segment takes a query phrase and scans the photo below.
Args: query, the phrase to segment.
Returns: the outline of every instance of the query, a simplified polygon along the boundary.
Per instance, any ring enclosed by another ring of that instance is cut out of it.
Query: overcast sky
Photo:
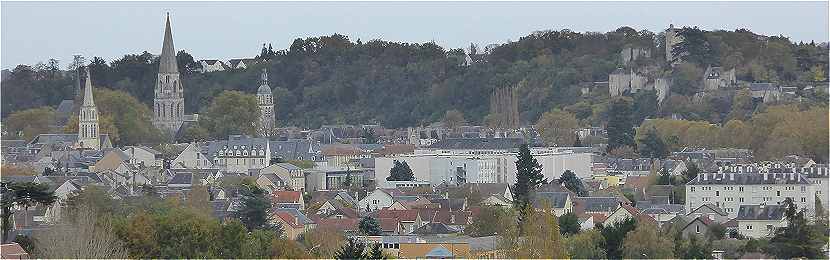
[[[339,33],[365,41],[378,38],[391,41],[422,42],[434,41],[447,48],[467,47],[472,42],[482,45],[506,42],[538,30],[567,28],[576,31],[610,31],[623,26],[660,32],[671,23],[677,26],[695,25],[708,30],[746,28],[764,35],[785,35],[796,41],[828,42],[828,1],[819,2],[510,2],[228,2],[2,2],[0,8],[2,12],[2,68],[12,68],[18,64],[32,64],[52,58],[58,58],[64,68],[74,54],[82,54],[88,58],[99,55],[109,61],[128,53],[139,53],[145,50],[158,54],[161,48],[165,12],[171,12],[174,42],[177,50],[185,49],[197,59],[224,59],[256,56],[263,42],[273,43],[275,49],[286,49],[295,38]]]

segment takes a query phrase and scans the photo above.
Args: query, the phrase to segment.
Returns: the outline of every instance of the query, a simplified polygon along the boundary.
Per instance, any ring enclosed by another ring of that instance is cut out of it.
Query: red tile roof
[[[380,218],[379,220],[382,231],[387,232],[394,232],[398,231],[398,227],[400,226],[400,222],[398,219],[390,218]]]
[[[282,220],[286,223],[293,228],[303,228],[303,225],[299,223],[295,217],[289,213],[287,212],[279,211],[272,214],[274,215]]]
[[[298,191],[274,191],[272,194],[271,199],[273,203],[300,203],[301,196],[302,196],[300,192]]]
[[[382,209],[378,211],[378,218],[386,218],[399,219],[406,222],[413,222],[417,220],[418,214],[418,210],[396,210]]]

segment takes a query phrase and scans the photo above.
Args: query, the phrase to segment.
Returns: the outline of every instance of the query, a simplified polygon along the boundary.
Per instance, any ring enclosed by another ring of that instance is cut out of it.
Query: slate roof
[[[313,161],[321,159],[320,147],[319,143],[307,140],[289,140],[285,141],[270,141],[270,148],[273,157],[277,157],[286,160],[311,160]]]
[[[690,213],[694,213],[699,211],[700,210],[705,207],[718,214],[723,216],[727,216],[728,214],[722,209],[713,204],[704,204],[691,211]]]
[[[768,205],[763,207],[760,205],[740,205],[736,220],[782,220],[784,217],[785,207],[780,205]]]
[[[432,222],[420,227],[413,231],[414,234],[425,235],[448,234],[457,233],[459,231],[446,225],[442,223]]]
[[[753,173],[702,173],[687,183],[687,185],[711,185],[715,184],[720,185],[751,185],[774,184],[812,184],[805,176],[796,173],[793,177],[792,173],[767,173],[767,174],[755,172]],[[705,181],[703,177],[704,174],[707,175]],[[766,181],[764,178],[765,174],[767,176]]]
[[[189,172],[178,172],[173,177],[168,183],[168,185],[170,184],[174,184],[183,185],[188,184],[186,185],[192,184],[193,180],[193,174]]]
[[[510,150],[517,149],[520,145],[525,143],[525,140],[521,138],[448,138],[439,141],[429,146],[430,149],[445,149],[468,150]]]
[[[564,208],[567,200],[570,194],[566,192],[537,192],[532,196],[534,196],[533,201],[533,208],[540,208],[544,207],[543,202],[544,201],[548,202],[552,208]]]
[[[242,150],[241,146],[246,146],[246,150],[250,151],[253,150],[265,150],[266,146],[269,142],[267,139],[261,138],[252,137],[236,135],[231,135],[227,140],[213,141],[209,143],[207,147],[207,151],[202,151],[205,155],[211,158],[217,156],[217,152],[227,147],[228,150],[232,150],[236,145],[238,150]]]
[[[584,205],[585,212],[611,212],[615,210],[620,204],[618,198],[614,197],[578,197],[579,202]]]
[[[288,163],[277,163],[276,165],[289,171],[296,171],[302,169],[292,164]]]

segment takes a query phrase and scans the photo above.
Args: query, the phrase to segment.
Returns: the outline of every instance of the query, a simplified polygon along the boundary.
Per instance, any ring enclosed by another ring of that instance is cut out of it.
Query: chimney
[[[763,171],[763,180],[766,181],[768,180],[768,175],[767,171]]]
[[[702,173],[703,177],[703,180],[706,181],[707,179],[708,174],[706,173]]]
[[[795,180],[795,177],[796,173],[794,172],[790,173],[789,176],[791,181]]]
[[[735,174],[734,172],[730,172],[729,175],[729,179],[730,181],[734,181],[734,174]]]

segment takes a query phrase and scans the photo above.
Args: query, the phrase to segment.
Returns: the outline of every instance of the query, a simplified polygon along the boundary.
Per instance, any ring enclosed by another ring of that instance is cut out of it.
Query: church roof
[[[178,73],[178,71],[176,59],[176,55],[173,43],[172,32],[170,22],[169,13],[168,13],[166,21],[163,45],[160,57],[160,62],[159,73]]]
[[[91,73],[88,67],[86,69],[86,74],[85,87],[84,92],[83,103],[82,103],[84,107],[93,106],[95,106],[93,98],[92,89]]]
[[[263,71],[261,75],[261,84],[258,89],[257,94],[260,95],[271,95],[272,92],[267,82],[267,72],[264,68]]]

